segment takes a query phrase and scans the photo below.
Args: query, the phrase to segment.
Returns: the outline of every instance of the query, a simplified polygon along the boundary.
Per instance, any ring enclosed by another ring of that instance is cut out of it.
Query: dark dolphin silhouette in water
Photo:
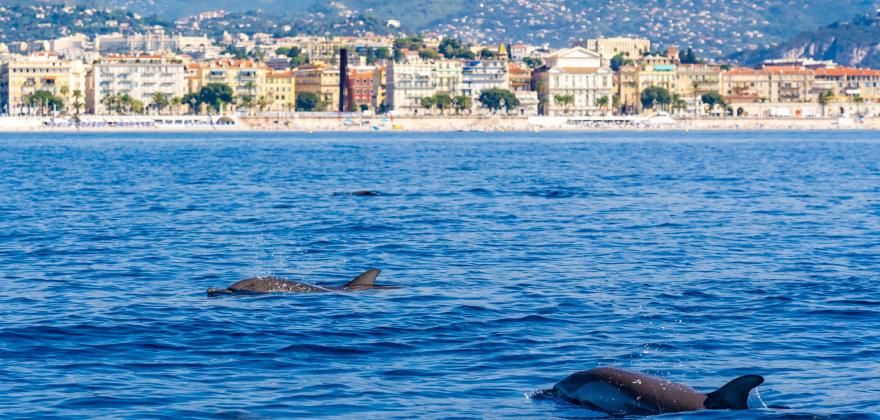
[[[708,394],[700,393],[685,385],[631,371],[610,367],[602,367],[575,373],[565,378],[545,393],[584,407],[614,415],[651,415],[708,409],[722,409],[739,410],[748,408],[747,402],[750,391],[765,381],[763,377],[756,375],[747,375],[736,378],[717,390]]]
[[[258,277],[242,280],[224,289],[210,288],[207,292],[208,296],[214,296],[224,294],[252,294],[275,293],[314,293],[344,291],[352,291],[372,289],[382,289],[395,288],[391,286],[379,286],[374,283],[380,272],[378,269],[372,269],[365,272],[341,287],[326,287],[308,284],[274,277]]]
[[[362,197],[367,196],[371,197],[374,196],[379,196],[383,195],[381,192],[369,190],[357,190],[359,191],[347,192],[339,192],[332,194],[335,196],[346,195]]]

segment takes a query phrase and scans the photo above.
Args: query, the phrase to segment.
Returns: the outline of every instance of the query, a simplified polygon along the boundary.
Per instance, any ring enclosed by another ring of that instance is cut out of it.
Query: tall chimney
[[[345,48],[340,49],[339,70],[340,74],[339,81],[339,97],[338,112],[343,113],[345,110],[345,102],[346,104],[345,96],[347,81],[347,72],[348,62],[347,49]]]

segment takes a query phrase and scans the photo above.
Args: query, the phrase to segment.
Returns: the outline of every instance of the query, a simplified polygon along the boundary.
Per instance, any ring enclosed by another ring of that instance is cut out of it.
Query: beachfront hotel
[[[53,96],[58,98],[66,105],[75,103],[77,95],[82,98],[86,91],[86,67],[82,61],[65,59],[52,52],[43,52],[30,55],[15,57],[0,64],[0,109],[9,115],[32,114],[40,104],[33,103],[32,97],[39,92],[47,92]],[[47,111],[41,108],[41,112]]]
[[[156,103],[157,95],[161,95],[168,103],[173,98],[182,98],[187,92],[185,80],[185,67],[182,60],[169,58],[158,55],[107,55],[95,62],[87,74],[86,93],[86,112],[96,114],[111,114],[111,101],[105,99],[117,95],[126,95],[152,108],[157,113],[166,103]]]
[[[388,66],[386,88],[386,107],[397,114],[410,115],[417,115],[430,112],[422,106],[422,99],[440,93],[444,93],[454,96],[462,94],[463,76],[463,62],[456,60],[448,60],[440,59],[434,60],[420,58],[416,52],[410,52],[399,62],[392,61]]]

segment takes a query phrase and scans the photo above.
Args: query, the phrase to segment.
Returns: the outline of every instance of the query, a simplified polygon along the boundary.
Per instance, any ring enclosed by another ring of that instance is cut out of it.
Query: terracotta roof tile
[[[880,77],[880,70],[868,69],[859,69],[855,68],[837,67],[839,68],[817,69],[816,72],[817,76],[846,77]]]

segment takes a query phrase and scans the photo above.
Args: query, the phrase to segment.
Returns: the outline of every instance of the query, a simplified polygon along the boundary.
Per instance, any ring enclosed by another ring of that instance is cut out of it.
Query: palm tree
[[[271,106],[274,102],[274,96],[270,94],[268,95],[263,95],[259,97],[258,102],[258,106],[261,112],[264,112],[267,107]]]
[[[101,100],[102,105],[104,105],[108,112],[108,113],[112,113],[112,111],[117,103],[117,99],[116,95],[112,94],[109,94],[104,96]]]
[[[170,103],[172,107],[174,114],[179,114],[179,109],[183,102],[182,98],[180,97],[176,97],[176,96],[171,98]]]
[[[30,114],[30,109],[32,105],[31,105],[33,101],[33,94],[29,93],[23,95],[21,99],[22,105],[22,106],[27,105],[28,107],[28,114]]]
[[[253,81],[249,81],[244,84],[244,88],[247,90],[247,95],[244,95],[242,99],[242,104],[246,101],[243,99],[249,97],[248,104],[245,108],[251,109],[256,101],[255,102],[256,94],[256,85]]]
[[[818,102],[821,106],[822,117],[826,117],[826,107],[828,103],[829,103],[832,96],[833,96],[831,92],[821,92],[818,97]]]
[[[163,93],[159,92],[155,92],[152,97],[152,104],[161,115],[162,110],[166,108],[169,104],[167,96]]]
[[[555,95],[554,100],[556,104],[562,106],[564,109],[564,113],[568,114],[570,106],[574,104],[574,99],[573,95]]]
[[[673,111],[678,111],[686,108],[687,104],[685,100],[683,100],[679,94],[673,94],[672,99],[671,106]]]
[[[603,96],[598,98],[597,97],[596,104],[602,111],[605,111],[609,104],[609,100],[607,96]]]
[[[133,107],[134,103],[134,99],[130,95],[126,93],[127,94],[122,94],[120,98],[118,99],[117,106],[120,113],[126,113],[131,111]]]
[[[130,103],[130,110],[135,113],[137,114],[141,114],[144,112],[145,108],[144,103],[141,101],[136,99],[132,99]]]
[[[74,116],[75,120],[79,120],[80,109],[83,107],[82,96],[82,91],[77,89],[73,91],[73,101],[71,105],[74,110]]]
[[[239,98],[240,105],[241,107],[247,109],[245,110],[251,111],[253,107],[255,100],[254,102],[254,97],[249,95],[244,95]]]
[[[860,95],[856,94],[852,99],[853,103],[857,104],[856,105],[856,116],[859,117],[860,115],[860,105],[864,102],[864,98]]]

